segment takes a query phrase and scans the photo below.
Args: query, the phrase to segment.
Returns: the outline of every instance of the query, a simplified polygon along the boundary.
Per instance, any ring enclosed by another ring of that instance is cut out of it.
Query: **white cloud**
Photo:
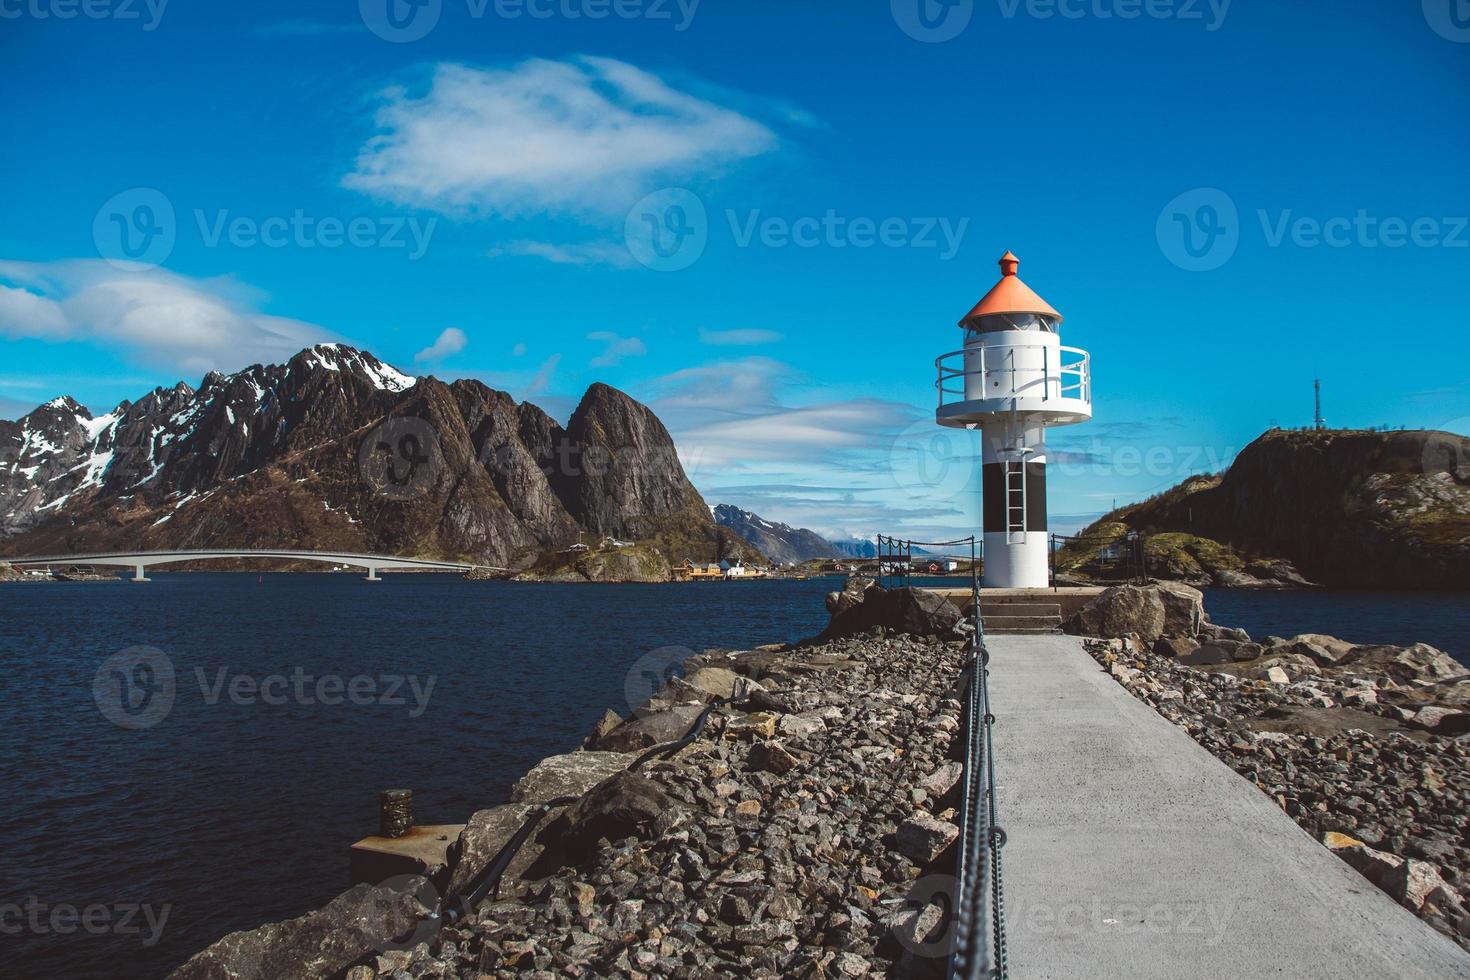
[[[435,66],[426,91],[414,95],[401,86],[384,90],[375,119],[380,132],[364,145],[343,185],[403,205],[442,210],[483,209],[506,215],[540,212],[619,212],[652,186],[773,150],[779,140],[769,128],[742,113],[676,89],[657,76],[626,63],[608,58],[581,57],[565,61],[533,59],[508,68],[484,69],[446,62]]]
[[[597,331],[587,334],[588,340],[606,344],[604,351],[590,362],[591,367],[608,367],[617,366],[625,357],[645,355],[647,351],[642,339],[634,337],[626,339],[611,331]]]
[[[625,244],[608,242],[570,243],[566,244],[522,240],[508,243],[490,250],[490,257],[513,256],[523,256],[541,258],[554,264],[577,265],[608,265],[621,268],[633,266],[634,260]]]
[[[102,260],[70,260],[48,263],[0,261],[0,334],[57,341],[87,340],[137,356],[144,361],[187,371],[235,370],[256,362],[280,361],[314,343],[339,339],[321,326],[259,312],[260,294],[231,279],[195,280],[160,269],[122,269]]]
[[[761,329],[738,329],[715,331],[701,328],[699,332],[700,341],[706,345],[717,346],[754,346],[775,343],[783,339],[781,334],[771,330]]]
[[[16,338],[26,337],[53,340],[63,340],[71,336],[72,328],[55,300],[22,288],[12,288],[0,283],[0,329],[7,337]]]
[[[467,343],[467,338],[464,332],[458,328],[450,327],[443,330],[433,344],[415,354],[414,361],[419,362],[437,361],[465,350]]]

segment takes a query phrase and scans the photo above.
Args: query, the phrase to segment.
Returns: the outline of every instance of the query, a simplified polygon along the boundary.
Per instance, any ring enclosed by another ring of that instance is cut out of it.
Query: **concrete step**
[[[1004,634],[1057,633],[1061,632],[1061,618],[1057,613],[1049,615],[983,615],[984,630],[988,634]]]
[[[993,616],[1054,616],[1061,618],[1061,607],[1059,603],[1051,602],[986,602],[982,597],[981,606],[982,613],[987,619]]]

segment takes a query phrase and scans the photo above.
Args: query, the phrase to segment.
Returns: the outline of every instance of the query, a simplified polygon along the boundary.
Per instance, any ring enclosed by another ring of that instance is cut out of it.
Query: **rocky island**
[[[1191,477],[1157,497],[1104,514],[1058,554],[1058,572],[1085,579],[1105,552],[1131,530],[1145,534],[1148,572],[1159,578],[1226,587],[1294,587],[1315,583],[1343,587],[1470,589],[1470,438],[1442,431],[1272,430],[1246,446],[1222,475]]]

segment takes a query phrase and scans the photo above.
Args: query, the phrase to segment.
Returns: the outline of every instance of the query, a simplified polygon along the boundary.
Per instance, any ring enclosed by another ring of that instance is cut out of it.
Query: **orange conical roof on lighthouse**
[[[1059,323],[1062,316],[1017,276],[1019,259],[1008,250],[999,260],[1002,276],[1000,280],[958,323],[962,327],[981,317],[998,314],[1023,313],[1043,314],[1056,317]]]

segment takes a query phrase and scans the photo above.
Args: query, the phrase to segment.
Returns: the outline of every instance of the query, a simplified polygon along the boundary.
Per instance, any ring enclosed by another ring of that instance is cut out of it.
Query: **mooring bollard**
[[[403,836],[413,826],[412,791],[407,789],[393,789],[381,792],[379,797],[380,809],[380,836],[395,838]]]

